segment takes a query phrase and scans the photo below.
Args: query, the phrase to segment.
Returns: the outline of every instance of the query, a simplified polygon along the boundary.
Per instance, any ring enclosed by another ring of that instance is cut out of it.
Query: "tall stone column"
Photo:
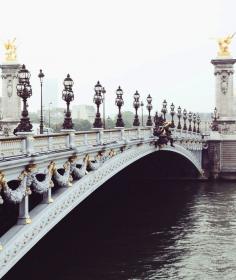
[[[218,122],[223,125],[224,123],[232,125],[235,124],[236,118],[236,97],[234,94],[233,80],[234,68],[234,64],[236,60],[229,57],[219,57],[219,58],[211,60],[211,63],[216,67],[214,72],[215,76],[215,105],[219,114],[219,118]]]
[[[1,110],[2,118],[0,121],[0,123],[4,131],[4,127],[10,128],[11,133],[18,123],[19,123],[21,114],[21,102],[20,97],[17,96],[16,86],[18,82],[17,75],[19,69],[21,65],[17,63],[11,62],[6,62],[0,66],[2,70],[2,95]]]

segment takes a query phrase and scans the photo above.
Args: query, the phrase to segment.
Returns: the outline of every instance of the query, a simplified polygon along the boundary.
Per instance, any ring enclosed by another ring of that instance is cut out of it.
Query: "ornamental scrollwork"
[[[221,81],[220,83],[221,87],[221,91],[224,95],[225,94],[228,92],[228,80],[229,76],[227,72],[226,71],[222,71],[222,73],[220,77]]]
[[[31,193],[31,191],[29,187],[27,187],[27,183],[28,177],[27,178],[28,173],[24,170],[18,178],[19,186],[14,190],[13,190],[9,187],[7,182],[3,180],[3,191],[5,196],[8,201],[13,203],[16,204],[20,203],[26,195],[30,195]]]
[[[87,170],[89,160],[89,156],[87,155],[86,154],[81,165],[77,164],[77,157],[71,157],[69,158],[70,166],[70,172],[74,177],[74,179],[79,179],[83,177],[88,173]]]
[[[37,193],[41,194],[46,192],[51,188],[54,186],[52,179],[52,176],[55,168],[55,164],[54,162],[50,162],[50,163],[43,173],[38,173],[35,171],[36,165],[32,165],[28,167],[29,172],[28,177],[27,186],[31,186],[32,190]]]
[[[64,170],[63,174],[60,174],[56,168],[56,167],[54,168],[53,173],[53,177],[56,181],[60,187],[71,187],[73,179],[70,173],[70,168],[71,164],[70,161],[67,161],[63,166]]]

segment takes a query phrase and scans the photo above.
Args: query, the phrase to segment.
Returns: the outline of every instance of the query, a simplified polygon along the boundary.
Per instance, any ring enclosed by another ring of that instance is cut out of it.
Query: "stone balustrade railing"
[[[133,139],[151,137],[152,135],[152,128],[147,128],[137,127],[139,128],[119,129],[100,130],[77,132],[67,132],[55,134],[41,135],[25,137],[18,137],[0,138],[0,160],[3,160],[7,158],[12,158],[27,155],[42,153],[46,153],[54,151],[70,149],[75,147],[92,146],[103,144],[104,145],[117,141],[128,141]],[[198,133],[184,130],[172,129],[172,135],[174,139],[182,139],[186,140],[189,139],[197,141],[201,139],[201,135]]]

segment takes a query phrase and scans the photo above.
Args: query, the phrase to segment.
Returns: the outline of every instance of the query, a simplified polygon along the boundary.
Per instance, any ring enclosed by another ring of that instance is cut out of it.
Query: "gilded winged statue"
[[[230,45],[233,38],[236,33],[236,32],[231,35],[225,36],[227,37],[217,38],[219,48],[218,52],[218,56],[222,56],[226,57],[230,56],[229,48],[229,44]]]
[[[8,40],[4,45],[6,51],[5,56],[5,60],[8,61],[16,61],[17,56],[16,53],[16,47],[15,43],[16,39],[15,37],[12,41]]]

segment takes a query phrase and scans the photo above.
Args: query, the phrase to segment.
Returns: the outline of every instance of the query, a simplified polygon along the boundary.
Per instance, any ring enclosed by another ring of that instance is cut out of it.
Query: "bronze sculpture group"
[[[154,118],[155,125],[153,133],[153,135],[158,137],[158,138],[155,142],[155,147],[159,146],[158,147],[160,148],[168,144],[169,141],[172,147],[174,147],[174,140],[171,135],[172,134],[170,129],[171,127],[171,122],[168,122],[164,120],[162,115],[160,116],[159,117],[157,113],[156,114]]]

